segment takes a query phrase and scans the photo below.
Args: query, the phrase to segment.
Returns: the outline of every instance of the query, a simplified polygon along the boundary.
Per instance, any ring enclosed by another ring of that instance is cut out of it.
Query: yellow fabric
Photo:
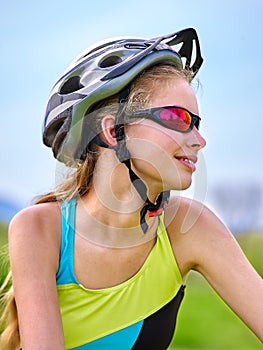
[[[78,284],[73,283],[57,286],[59,301],[61,312],[64,331],[65,345],[67,349],[76,347],[117,331],[144,319],[161,308],[174,298],[182,284],[182,278],[177,264],[175,260],[168,236],[163,223],[163,217],[161,215],[156,243],[147,258],[144,264],[137,274],[122,284],[109,288],[97,290],[89,290]]]

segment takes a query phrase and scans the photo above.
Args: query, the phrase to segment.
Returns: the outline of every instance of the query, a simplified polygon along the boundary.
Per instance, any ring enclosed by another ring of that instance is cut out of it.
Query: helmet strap
[[[150,217],[159,216],[161,215],[166,205],[168,204],[170,196],[170,191],[161,192],[158,196],[155,204],[151,202],[147,196],[147,188],[143,181],[137,176],[131,168],[131,164],[130,159],[127,159],[122,162],[126,165],[129,171],[130,180],[137,191],[145,203],[140,212],[140,225],[144,233],[146,233],[148,229],[148,225],[146,221],[145,217],[148,211]]]
[[[161,192],[158,197],[155,204],[150,201],[147,196],[147,188],[145,184],[134,172],[131,167],[130,154],[126,146],[125,138],[124,125],[124,109],[130,90],[129,85],[119,93],[118,100],[119,106],[118,111],[116,117],[115,126],[115,130],[117,145],[114,149],[118,158],[121,163],[125,164],[129,171],[129,176],[132,183],[136,190],[139,194],[142,199],[145,203],[140,213],[140,225],[144,233],[146,233],[148,229],[148,225],[146,221],[145,217],[148,211],[150,217],[162,215],[161,214],[163,211],[165,206],[168,204],[170,196],[170,191]]]

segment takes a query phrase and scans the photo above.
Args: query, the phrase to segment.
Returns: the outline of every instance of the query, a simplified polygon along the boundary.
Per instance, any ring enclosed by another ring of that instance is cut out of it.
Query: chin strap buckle
[[[145,217],[148,210],[148,212],[149,217],[151,217],[160,216],[163,212],[165,207],[168,204],[170,195],[170,191],[166,191],[161,193],[157,199],[157,203],[155,204],[151,203],[148,199],[148,203],[145,204],[141,211],[140,216],[140,224],[142,229],[144,233],[146,233],[148,229],[148,225],[146,222]]]
[[[166,201],[164,202],[163,202],[162,206],[163,204],[163,206],[155,210],[150,210],[149,208],[148,213],[149,217],[153,217],[160,216],[163,212],[165,207],[167,206],[168,202]]]

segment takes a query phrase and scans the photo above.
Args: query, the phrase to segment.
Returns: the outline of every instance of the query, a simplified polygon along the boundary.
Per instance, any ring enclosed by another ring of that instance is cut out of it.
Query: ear
[[[101,131],[100,136],[101,140],[111,147],[117,145],[116,137],[115,132],[115,117],[111,115],[106,115],[102,120],[101,124],[102,128],[102,133]]]

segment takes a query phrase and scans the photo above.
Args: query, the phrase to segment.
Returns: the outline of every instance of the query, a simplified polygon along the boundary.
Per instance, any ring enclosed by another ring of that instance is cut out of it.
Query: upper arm
[[[63,344],[63,335],[56,288],[56,272],[58,267],[59,255],[59,235],[57,234],[59,227],[59,216],[54,205],[50,204],[41,204],[24,210],[14,217],[10,224],[9,231],[9,241],[10,257],[14,290],[18,313],[19,323],[19,328],[23,349],[47,349],[51,348],[64,349]]]
[[[207,208],[201,204],[192,202],[192,225],[189,225],[189,230],[179,234],[176,241],[183,252],[181,255],[174,243],[175,255],[179,255],[179,260],[184,261],[188,267],[201,273],[215,290],[230,307],[248,326],[263,342],[263,280],[250,264],[234,237],[220,220]],[[181,225],[185,224],[186,216],[189,211],[184,208],[179,215]],[[175,224],[171,224],[171,228],[175,227]],[[178,220],[177,222],[177,231],[178,229]]]

